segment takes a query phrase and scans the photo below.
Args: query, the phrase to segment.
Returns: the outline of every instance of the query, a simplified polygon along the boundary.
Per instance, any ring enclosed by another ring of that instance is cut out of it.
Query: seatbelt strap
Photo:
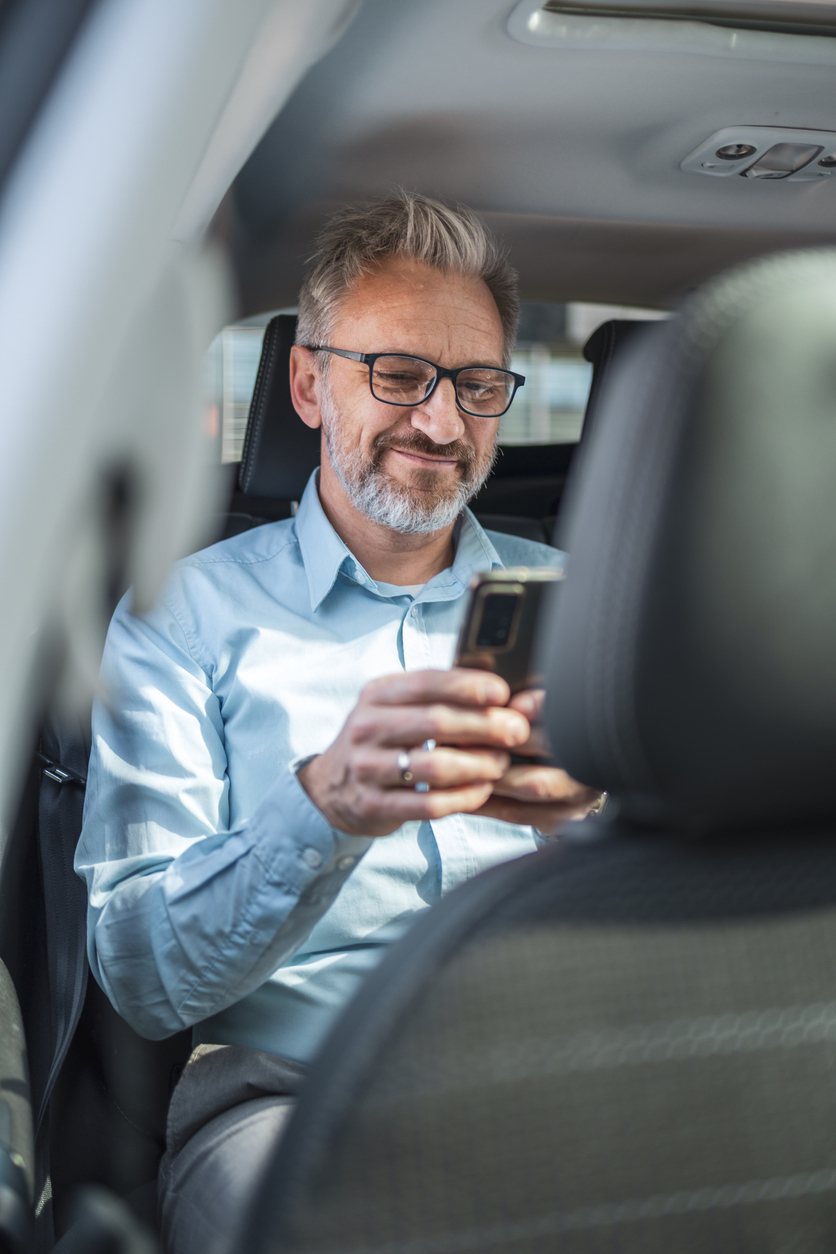
[[[87,986],[86,920],[87,900],[86,886],[73,870],[75,850],[81,831],[88,748],[80,727],[71,731],[48,724],[43,729],[37,757],[42,764],[38,813],[39,840],[46,916],[47,961],[51,1004],[51,1059],[39,1105],[35,1127],[36,1139],[42,1130],[49,1101],[81,1015]]]

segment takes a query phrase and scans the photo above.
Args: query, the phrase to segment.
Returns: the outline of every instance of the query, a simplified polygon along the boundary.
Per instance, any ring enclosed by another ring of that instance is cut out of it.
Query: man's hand
[[[347,833],[374,836],[388,835],[406,821],[440,818],[450,813],[474,813],[487,804],[520,805],[491,795],[498,782],[509,779],[510,752],[529,742],[531,727],[523,710],[506,707],[510,694],[506,681],[486,672],[464,669],[448,671],[426,670],[386,676],[367,684],[334,744],[299,771],[299,780],[311,799],[332,826]],[[408,752],[411,781],[404,782],[397,758],[401,752]],[[430,752],[419,748],[428,740],[436,740],[438,748]],[[428,782],[429,792],[415,792],[414,782]],[[509,818],[513,822],[533,823],[534,819]]]
[[[533,826],[545,834],[551,834],[565,821],[584,817],[601,801],[601,794],[575,781],[560,768],[538,765],[515,764],[510,766],[493,787],[491,796],[476,813],[510,822]],[[530,737],[526,744],[515,750],[516,754],[535,756],[548,754],[548,746],[540,722],[544,697],[543,690],[517,693],[510,701],[509,707],[523,713],[532,728]]]

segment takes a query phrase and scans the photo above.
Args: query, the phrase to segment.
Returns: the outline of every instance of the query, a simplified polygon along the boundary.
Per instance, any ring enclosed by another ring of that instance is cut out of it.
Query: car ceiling
[[[482,213],[510,244],[525,299],[598,301],[663,307],[716,271],[743,258],[780,248],[834,241],[836,237],[836,182],[788,184],[685,174],[678,167],[684,157],[716,130],[732,125],[767,125],[836,130],[836,39],[755,33],[742,53],[705,51],[689,23],[630,22],[630,39],[615,47],[594,36],[552,47],[525,44],[509,35],[510,0],[366,0],[344,38],[307,76],[241,172],[218,218],[232,246],[240,284],[242,316],[294,303],[305,261],[322,218],[338,204],[381,196],[396,185],[470,205]]]

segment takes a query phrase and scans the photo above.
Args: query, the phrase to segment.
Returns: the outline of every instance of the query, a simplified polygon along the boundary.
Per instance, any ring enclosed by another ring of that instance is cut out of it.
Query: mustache
[[[399,434],[381,432],[375,439],[373,445],[375,460],[378,464],[383,451],[390,448],[450,459],[454,459],[462,464],[465,470],[469,469],[476,460],[475,450],[468,444],[460,440],[456,440],[448,444],[441,445],[434,442],[422,432],[415,430]]]

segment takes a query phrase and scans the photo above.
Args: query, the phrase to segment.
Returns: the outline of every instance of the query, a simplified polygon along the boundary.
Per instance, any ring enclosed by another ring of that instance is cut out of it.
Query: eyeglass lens
[[[437,378],[433,365],[408,356],[386,355],[376,359],[371,372],[371,390],[376,399],[392,404],[408,406],[421,403]],[[502,415],[509,406],[514,390],[514,380],[511,374],[502,370],[486,368],[472,368],[461,372],[456,379],[456,392],[459,405],[467,412],[486,417]]]

